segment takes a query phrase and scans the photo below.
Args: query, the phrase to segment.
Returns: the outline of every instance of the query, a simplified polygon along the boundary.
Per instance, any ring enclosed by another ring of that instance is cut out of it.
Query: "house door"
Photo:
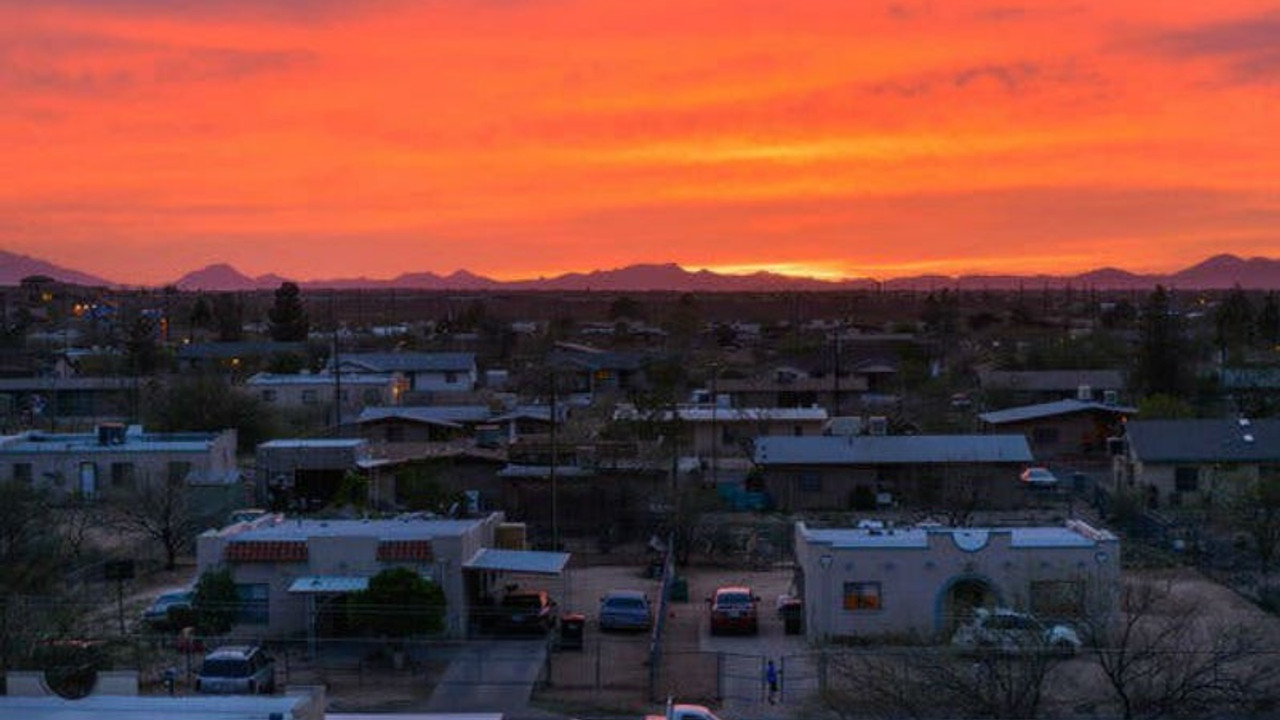
[[[955,578],[940,593],[938,600],[939,616],[937,620],[937,628],[942,637],[949,638],[956,628],[970,619],[977,607],[996,607],[999,603],[999,595],[997,589],[986,579],[973,576]]]
[[[79,491],[82,496],[90,499],[96,495],[97,477],[97,468],[95,463],[87,462],[81,462],[79,469]]]

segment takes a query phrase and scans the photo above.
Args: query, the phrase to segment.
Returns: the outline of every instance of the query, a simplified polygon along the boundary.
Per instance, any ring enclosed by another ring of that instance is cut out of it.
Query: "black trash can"
[[[783,602],[779,610],[784,623],[785,633],[789,635],[798,635],[804,633],[803,620],[803,601],[799,599],[790,599]]]
[[[571,613],[560,616],[560,648],[565,649],[582,649],[584,641],[585,621],[585,615],[578,613]]]

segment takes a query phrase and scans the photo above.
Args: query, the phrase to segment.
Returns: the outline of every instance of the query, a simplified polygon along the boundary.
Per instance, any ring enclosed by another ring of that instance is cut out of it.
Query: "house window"
[[[1080,617],[1083,613],[1085,586],[1083,582],[1074,580],[1054,580],[1050,581],[1032,581],[1030,585],[1030,608],[1033,614],[1043,617],[1054,618]]]
[[[277,391],[273,389],[262,390],[261,396],[264,403],[274,403],[277,398]]]
[[[362,399],[365,404],[378,404],[381,400],[381,392],[377,389],[365,389],[362,394]]]
[[[168,473],[167,480],[170,485],[177,485],[186,481],[187,477],[191,470],[192,464],[187,461],[172,461],[168,463]]]
[[[14,482],[29,485],[32,481],[32,463],[14,463],[12,467],[12,478]]]
[[[1032,432],[1032,443],[1039,445],[1050,445],[1059,443],[1059,428],[1055,427],[1035,427]]]
[[[118,489],[134,487],[135,473],[135,467],[133,463],[123,462],[116,462],[111,464],[110,469],[110,479],[112,487]]]
[[[246,624],[267,624],[269,620],[269,584],[242,584],[236,583],[236,590],[239,601],[236,616],[236,622]]]
[[[301,396],[302,403],[308,405],[313,405],[318,403],[318,399],[316,390],[312,389],[303,390]]]
[[[822,479],[821,474],[815,471],[806,471],[799,474],[799,488],[801,492],[817,493],[822,491]]]
[[[446,384],[453,384],[457,382],[457,372],[446,372],[444,375],[444,379]]]
[[[869,611],[881,609],[881,587],[879,582],[845,582],[844,586],[843,599],[843,609],[850,611]]]
[[[1180,493],[1193,492],[1197,492],[1198,488],[1199,472],[1197,467],[1177,467],[1175,470],[1175,490]]]
[[[385,432],[386,441],[396,443],[405,441],[405,427],[402,425],[388,425]]]
[[[793,425],[793,436],[798,437],[803,436],[803,426],[799,425]]]

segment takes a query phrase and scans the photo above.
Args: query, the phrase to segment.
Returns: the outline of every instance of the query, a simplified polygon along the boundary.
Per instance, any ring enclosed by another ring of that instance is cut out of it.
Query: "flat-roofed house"
[[[1009,608],[1031,613],[1043,620],[1096,621],[1110,617],[1118,608],[1120,577],[1120,541],[1111,533],[1073,519],[1063,526],[974,528],[893,526],[857,528],[819,528],[796,523],[794,546],[809,639],[813,641],[860,638],[906,638],[944,640],[978,607]]]
[[[1120,434],[1127,419],[1137,413],[1137,408],[1086,400],[1067,398],[1051,402],[1015,407],[982,413],[978,416],[985,428],[1000,433],[1021,433],[1025,435],[1038,462],[1049,463],[1061,459],[1083,460],[1107,460],[1107,439]]]
[[[912,507],[929,508],[971,498],[989,507],[1013,507],[1022,502],[1024,489],[1018,481],[1019,471],[1034,459],[1024,435],[928,435],[906,436],[873,435],[823,436],[810,437],[780,436],[759,437],[755,442],[754,463],[775,506],[784,511],[812,510],[873,509],[867,505],[901,504]]]

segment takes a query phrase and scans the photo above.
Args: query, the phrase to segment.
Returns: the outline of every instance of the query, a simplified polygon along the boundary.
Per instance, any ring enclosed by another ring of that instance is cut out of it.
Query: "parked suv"
[[[273,693],[275,689],[275,661],[260,646],[223,646],[212,651],[205,657],[195,685],[197,692],[215,694],[240,694]]]
[[[719,587],[707,601],[710,607],[710,631],[713,636],[728,632],[737,632],[755,635],[758,631],[758,609],[759,597],[753,594],[750,588],[742,586]]]
[[[1046,625],[1031,615],[1004,608],[993,609],[977,608],[971,621],[959,627],[952,638],[952,645],[963,650],[993,650],[1006,653],[1056,652],[1073,654],[1081,648],[1082,642],[1074,629],[1062,624]]]
[[[556,604],[545,591],[533,590],[515,590],[507,593],[503,598],[501,604],[502,629],[510,633],[546,633],[555,626],[555,612]]]

